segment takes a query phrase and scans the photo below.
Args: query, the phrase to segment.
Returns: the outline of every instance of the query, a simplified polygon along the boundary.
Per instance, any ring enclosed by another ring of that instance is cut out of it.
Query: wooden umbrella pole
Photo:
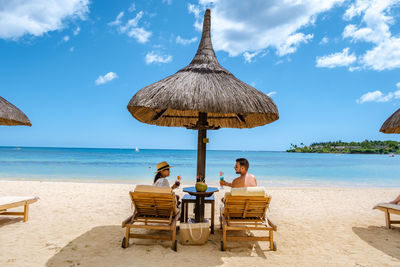
[[[200,112],[199,114],[198,129],[198,143],[197,164],[197,182],[204,182],[205,180],[206,155],[206,144],[205,139],[207,136],[207,131],[205,126],[207,125],[207,113]]]

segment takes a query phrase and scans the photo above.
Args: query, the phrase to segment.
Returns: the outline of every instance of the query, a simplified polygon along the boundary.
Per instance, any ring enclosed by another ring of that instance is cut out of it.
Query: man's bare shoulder
[[[243,183],[243,179],[240,177],[235,178],[232,182],[232,187],[241,187],[244,185],[242,185]]]
[[[246,180],[249,181],[256,181],[256,177],[252,174],[248,173],[246,176]]]
[[[248,173],[246,176],[246,186],[257,186],[257,181],[255,176],[251,174]]]

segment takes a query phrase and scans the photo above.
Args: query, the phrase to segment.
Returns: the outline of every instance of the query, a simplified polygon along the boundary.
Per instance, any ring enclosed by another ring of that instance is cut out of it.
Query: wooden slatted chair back
[[[166,217],[166,216],[170,217],[171,215],[175,215],[177,211],[176,206],[176,198],[174,193],[156,193],[134,192],[130,192],[130,196],[135,208],[135,212],[139,217],[144,216]]]
[[[262,220],[265,219],[266,212],[268,208],[271,198],[270,196],[226,196],[225,201],[224,212],[226,219],[232,218],[239,219],[239,218],[244,220],[257,218]]]

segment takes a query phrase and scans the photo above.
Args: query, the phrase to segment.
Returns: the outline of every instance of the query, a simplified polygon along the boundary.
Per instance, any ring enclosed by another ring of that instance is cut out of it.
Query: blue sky
[[[265,1],[218,0],[183,1],[171,0],[127,1],[61,0],[50,3],[45,0],[15,1],[0,1],[0,95],[21,109],[31,120],[33,127],[0,127],[0,146],[104,147],[129,148],[171,148],[196,149],[197,132],[183,128],[158,127],[137,122],[125,108],[132,96],[143,87],[172,74],[190,63],[197,49],[201,33],[200,29],[205,8],[211,8],[212,40],[219,62],[240,79],[272,97],[280,112],[280,120],[267,125],[251,129],[223,129],[208,132],[210,141],[207,149],[274,150],[285,150],[293,143],[310,143],[318,141],[400,140],[398,135],[386,135],[379,132],[381,124],[399,108],[400,96],[400,1],[380,0],[347,1],[343,0]]]

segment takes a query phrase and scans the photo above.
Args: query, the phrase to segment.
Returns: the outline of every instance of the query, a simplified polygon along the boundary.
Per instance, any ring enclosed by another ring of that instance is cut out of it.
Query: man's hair
[[[238,162],[240,166],[246,167],[245,168],[247,171],[249,168],[249,163],[247,159],[243,158],[238,158],[237,160],[236,158],[236,162]]]

